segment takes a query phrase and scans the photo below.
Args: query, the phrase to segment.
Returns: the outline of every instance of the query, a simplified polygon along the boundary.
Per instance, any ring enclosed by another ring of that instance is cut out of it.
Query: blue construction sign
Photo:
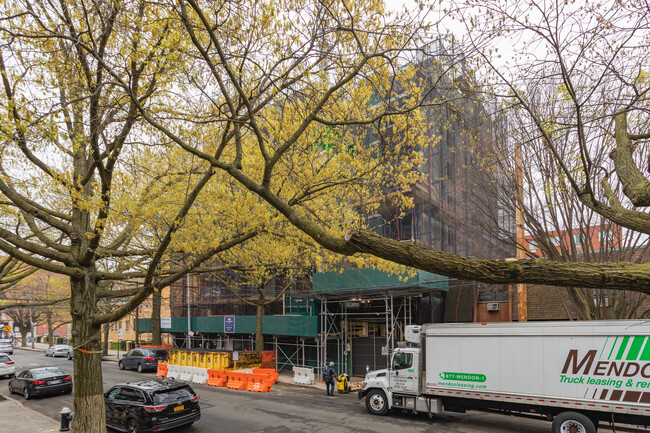
[[[224,332],[227,333],[235,333],[235,316],[224,316]]]

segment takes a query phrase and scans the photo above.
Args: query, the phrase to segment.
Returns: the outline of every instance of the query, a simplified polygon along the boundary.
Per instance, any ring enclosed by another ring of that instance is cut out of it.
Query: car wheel
[[[72,356],[70,352],[68,352],[67,356],[68,360],[72,360]]]
[[[13,394],[14,392],[13,388],[11,384],[12,383],[8,384],[8,388],[9,394]]]
[[[140,432],[140,429],[138,421],[132,418],[128,420],[127,419],[126,428],[127,432],[132,433],[136,433]]]
[[[25,400],[29,400],[32,397],[27,386],[25,386],[23,391],[23,395],[25,399]]]
[[[121,360],[120,362],[119,360],[118,365],[118,366],[120,370],[124,370],[125,368]]]
[[[142,373],[143,372],[143,368],[141,364],[139,364],[138,363],[137,368],[138,373]]]

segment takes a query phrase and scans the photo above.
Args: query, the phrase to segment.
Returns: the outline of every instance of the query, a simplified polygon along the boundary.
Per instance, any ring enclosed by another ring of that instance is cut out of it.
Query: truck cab
[[[421,326],[407,326],[405,336],[405,342],[400,344],[393,352],[390,359],[389,368],[368,372],[364,380],[363,386],[358,395],[360,399],[365,397],[367,409],[372,413],[378,415],[385,415],[392,407],[433,414],[441,412],[440,400],[422,395],[422,384],[424,380],[422,352]]]

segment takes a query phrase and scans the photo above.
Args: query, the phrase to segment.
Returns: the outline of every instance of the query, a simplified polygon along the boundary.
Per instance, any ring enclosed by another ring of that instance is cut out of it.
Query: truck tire
[[[371,390],[366,397],[366,406],[369,412],[375,415],[385,415],[388,411],[388,404],[386,396],[383,391],[379,390]]]
[[[583,414],[576,412],[567,411],[559,414],[553,419],[552,426],[552,433],[596,433],[597,429],[593,422],[590,418]]]

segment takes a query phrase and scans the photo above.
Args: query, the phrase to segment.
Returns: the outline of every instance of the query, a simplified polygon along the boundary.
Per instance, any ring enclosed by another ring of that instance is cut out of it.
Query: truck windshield
[[[412,367],[413,357],[413,353],[401,353],[399,352],[394,354],[393,359],[392,365],[392,369],[403,369]]]

